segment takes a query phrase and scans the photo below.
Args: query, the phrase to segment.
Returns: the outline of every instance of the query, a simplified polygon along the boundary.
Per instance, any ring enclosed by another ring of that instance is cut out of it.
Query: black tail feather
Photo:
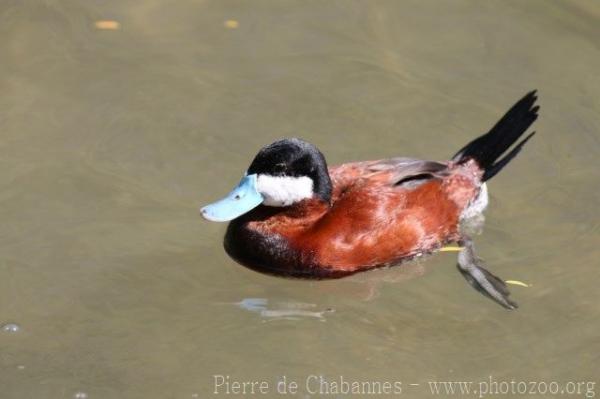
[[[489,132],[475,139],[460,150],[453,158],[454,161],[460,162],[465,162],[470,159],[474,159],[484,171],[483,181],[490,179],[494,176],[511,160],[519,153],[523,146],[535,133],[529,135],[519,143],[505,156],[502,159],[498,160],[526,131],[537,118],[538,114],[539,106],[534,106],[537,99],[535,90],[526,95],[513,106],[496,124]]]
[[[503,167],[519,153],[524,145],[531,137],[535,135],[536,132],[532,132],[516,146],[505,156],[500,160],[493,164],[490,168],[485,170],[482,180],[486,181],[490,179],[496,175]]]

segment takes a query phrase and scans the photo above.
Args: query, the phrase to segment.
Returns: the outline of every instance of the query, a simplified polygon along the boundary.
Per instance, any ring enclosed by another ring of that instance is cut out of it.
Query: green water
[[[489,381],[600,382],[599,227],[600,79],[600,6],[594,1],[165,1],[3,1],[0,5],[0,326],[15,322],[19,331],[0,331],[0,398],[206,398],[215,393],[215,375],[229,375],[232,381],[268,381],[269,392],[254,397],[312,397],[304,382],[322,374],[327,380],[402,381],[403,397],[431,397],[428,381]],[[510,166],[490,183],[491,202],[484,233],[476,238],[479,252],[496,275],[533,285],[510,288],[521,309],[510,313],[469,288],[455,268],[456,253],[444,253],[401,268],[372,272],[341,280],[322,282],[286,280],[257,274],[230,261],[221,246],[225,225],[203,221],[197,208],[216,199],[236,184],[258,148],[280,137],[298,136],[317,144],[331,163],[398,156],[446,159],[469,140],[488,129],[514,101],[533,88],[539,89],[541,116],[534,128],[539,132]],[[300,383],[298,395],[279,396],[274,387],[283,377]],[[98,20],[117,20],[119,29],[96,29]]]

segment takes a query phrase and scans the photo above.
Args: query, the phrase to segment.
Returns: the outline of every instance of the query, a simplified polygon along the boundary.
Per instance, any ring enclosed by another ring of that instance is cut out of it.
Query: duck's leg
[[[504,281],[491,273],[482,267],[483,261],[476,256],[472,240],[467,236],[463,236],[459,243],[464,248],[459,252],[458,259],[458,269],[470,285],[483,294],[507,309],[515,309],[519,306],[509,298],[510,293]]]

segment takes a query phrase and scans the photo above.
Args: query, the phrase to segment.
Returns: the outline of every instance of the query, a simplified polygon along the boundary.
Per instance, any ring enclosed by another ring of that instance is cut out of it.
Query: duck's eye
[[[239,194],[237,195],[235,195],[234,199],[237,200],[239,200],[241,198]]]

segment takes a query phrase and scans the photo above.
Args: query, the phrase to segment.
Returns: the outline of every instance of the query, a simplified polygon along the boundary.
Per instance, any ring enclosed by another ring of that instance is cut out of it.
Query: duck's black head
[[[294,202],[293,197],[300,196],[310,191],[311,196],[316,196],[326,202],[330,202],[332,186],[324,156],[314,145],[297,138],[279,140],[262,148],[256,156],[248,169],[247,174],[257,174],[259,187],[264,190],[264,194],[270,197],[281,196],[289,196],[289,199],[281,198],[283,204],[279,205],[275,203],[271,206],[288,206],[290,201]],[[268,191],[272,187],[273,192]]]
[[[209,220],[220,221],[231,220],[249,211],[260,204],[277,207],[289,206],[309,198],[317,198],[327,203],[331,201],[332,185],[324,156],[314,145],[296,138],[278,140],[262,148],[255,157],[239,185],[225,198],[201,209],[202,215]]]

